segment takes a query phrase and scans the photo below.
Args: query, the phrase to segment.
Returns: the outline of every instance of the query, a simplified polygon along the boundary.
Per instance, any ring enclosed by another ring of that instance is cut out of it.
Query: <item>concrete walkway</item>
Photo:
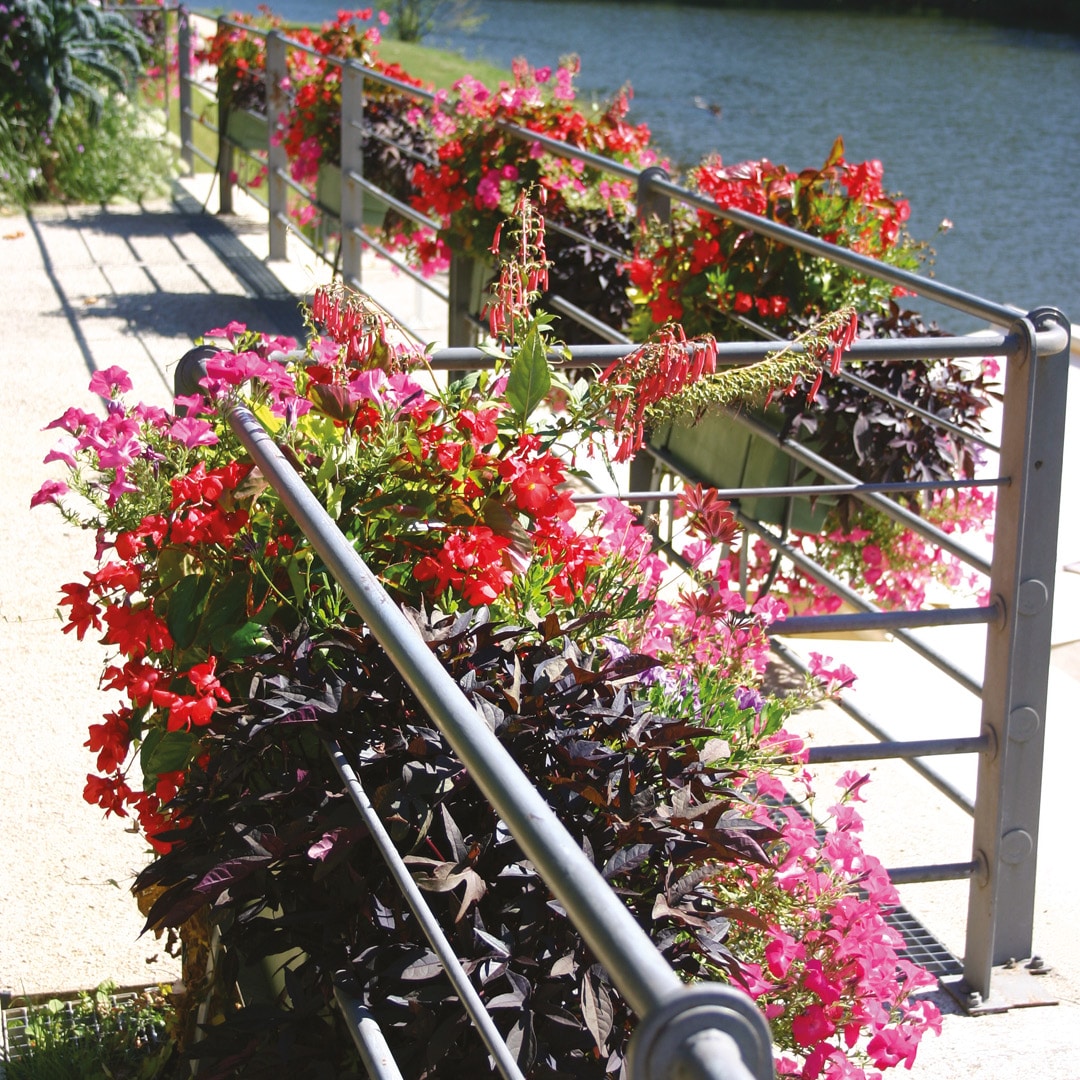
[[[90,987],[107,978],[126,986],[176,979],[179,967],[153,938],[138,938],[142,922],[127,891],[134,872],[145,862],[144,846],[115,819],[104,822],[80,797],[91,759],[83,746],[88,726],[114,701],[93,691],[101,670],[102,648],[60,633],[56,610],[59,584],[80,579],[93,554],[92,538],[64,525],[54,510],[28,510],[30,496],[55,469],[40,464],[56,439],[42,428],[72,404],[90,410],[101,404],[86,389],[91,372],[117,364],[131,372],[139,398],[166,404],[171,400],[172,367],[197,335],[234,319],[273,333],[300,334],[295,295],[307,294],[329,271],[302,253],[288,263],[268,263],[262,212],[238,200],[240,215],[226,219],[201,212],[206,191],[193,187],[179,189],[175,200],[141,207],[48,208],[0,218],[0,313],[3,317],[0,452],[6,482],[0,528],[7,571],[0,579],[0,803],[5,854],[0,866],[0,986],[25,994]],[[1077,710],[1080,670],[1080,574],[1060,573],[1051,682],[1035,949],[1055,968],[1038,986],[1061,1005],[969,1019],[950,1009],[942,1039],[928,1039],[910,1076],[937,1080],[982,1077],[1004,1080],[1037,1069],[1045,1080],[1076,1080],[1080,1025],[1080,889],[1069,806],[1080,750]],[[874,766],[867,819],[868,849],[889,865],[970,858],[970,820],[902,765]],[[967,716],[972,704],[911,669],[907,652],[889,642],[835,641],[820,646],[860,672],[867,711],[898,714],[895,730],[911,735],[908,721]],[[904,904],[955,954],[962,950],[966,886],[950,883],[903,889]],[[373,294],[435,341],[443,338],[444,309],[417,285],[371,263],[364,276]],[[1075,367],[1071,400],[1061,565],[1080,561],[1080,520],[1067,495],[1080,489],[1080,367]],[[824,709],[805,718],[806,729],[826,741],[866,741],[842,714]],[[895,687],[921,687],[918,708],[897,707]],[[979,673],[979,645],[956,638],[955,645],[968,650]],[[955,782],[969,786],[973,770],[961,766]]]

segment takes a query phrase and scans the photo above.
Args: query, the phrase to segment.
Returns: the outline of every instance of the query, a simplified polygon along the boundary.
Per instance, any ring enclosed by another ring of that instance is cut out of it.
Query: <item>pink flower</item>
[[[805,956],[805,949],[802,943],[778,927],[769,927],[769,939],[765,947],[765,956],[770,973],[777,979],[781,979],[785,977],[792,962]]]
[[[801,1045],[809,1047],[815,1046],[833,1034],[836,1030],[835,1025],[828,1017],[824,1008],[819,1005],[811,1005],[803,1013],[792,1020],[792,1035]]]
[[[47,502],[58,503],[61,496],[70,490],[65,482],[57,480],[47,480],[31,498],[30,504],[31,508]]]
[[[219,441],[209,421],[192,417],[184,417],[175,419],[170,429],[170,437],[190,449],[199,446],[214,445]]]
[[[90,391],[110,399],[130,391],[132,387],[132,382],[126,371],[116,365],[104,370],[96,372],[91,379],[89,385]]]

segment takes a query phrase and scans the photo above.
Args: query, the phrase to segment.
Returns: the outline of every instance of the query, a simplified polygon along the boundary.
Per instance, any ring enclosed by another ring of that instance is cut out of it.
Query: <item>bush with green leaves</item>
[[[38,200],[62,198],[86,201],[103,201],[119,195],[137,198],[160,189],[171,167],[159,137],[137,99],[136,80],[143,70],[144,37],[123,14],[106,11],[84,0],[15,0],[0,7],[0,203],[24,206]]]

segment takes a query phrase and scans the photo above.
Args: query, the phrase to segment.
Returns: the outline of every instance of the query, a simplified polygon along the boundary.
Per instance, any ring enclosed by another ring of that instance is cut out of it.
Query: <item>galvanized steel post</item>
[[[179,121],[180,155],[189,175],[194,173],[192,114],[191,72],[192,43],[188,10],[182,6],[177,9]]]
[[[283,142],[272,137],[280,116],[286,111],[287,105],[285,90],[287,76],[286,37],[278,31],[271,31],[266,38],[266,81],[268,130],[271,134],[268,149],[268,206],[269,254],[270,259],[282,260],[287,257],[287,184],[284,178],[288,167],[288,156]]]
[[[362,66],[353,59],[345,63],[342,72],[342,96],[340,138],[341,176],[341,212],[342,277],[347,284],[359,286],[361,281],[361,263],[363,243],[360,233],[364,220],[364,194],[362,186],[353,176],[363,176],[362,128],[364,120],[364,78]]]
[[[227,137],[228,110],[223,103],[220,84],[217,89],[217,106],[218,138],[217,167],[219,190],[219,214],[233,214],[233,194],[232,185],[233,163],[233,148]],[[222,31],[222,18],[218,19],[218,33]]]
[[[992,967],[1032,955],[1034,900],[1052,614],[1069,360],[1069,324],[1056,309],[1037,309],[1014,325],[1021,345],[1008,356],[1000,470],[1011,482],[999,490],[990,591],[1004,614],[1001,620],[988,627],[982,722],[992,746],[980,755],[972,859],[978,866],[970,887],[964,969],[965,989],[981,998],[989,997]],[[1057,329],[1063,348],[1048,355],[1038,356],[1036,332]]]

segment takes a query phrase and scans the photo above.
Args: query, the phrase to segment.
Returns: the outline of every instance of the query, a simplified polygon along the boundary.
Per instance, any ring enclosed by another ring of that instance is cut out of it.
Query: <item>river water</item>
[[[1052,304],[1080,323],[1080,39],[1069,35],[991,27],[955,20],[851,14],[721,10],[648,3],[622,4],[549,0],[474,0],[470,7],[485,18],[475,31],[440,31],[425,41],[508,67],[515,55],[544,66],[573,51],[583,60],[579,86],[586,95],[603,99],[628,81],[635,91],[631,120],[650,124],[657,147],[675,163],[690,164],[718,152],[726,163],[765,157],[796,170],[822,164],[836,136],[844,136],[847,160],[881,159],[887,188],[911,200],[910,233],[934,247],[934,276],[946,283],[1023,309]],[[271,7],[285,18],[331,19],[339,6],[318,0],[281,0]],[[914,305],[958,333],[975,328],[973,321],[917,300]]]

